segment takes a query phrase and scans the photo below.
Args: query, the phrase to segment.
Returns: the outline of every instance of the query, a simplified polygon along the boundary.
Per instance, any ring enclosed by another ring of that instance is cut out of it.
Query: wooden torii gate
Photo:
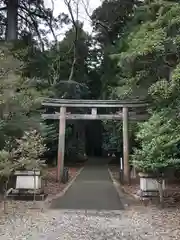
[[[74,99],[54,99],[48,98],[43,100],[42,105],[48,107],[54,107],[59,108],[60,112],[52,114],[42,114],[42,118],[45,120],[50,119],[55,119],[59,120],[59,133],[58,150],[57,173],[57,181],[60,181],[63,173],[64,163],[65,139],[66,120],[72,119],[75,120],[123,120],[123,152],[124,160],[123,158],[124,168],[124,181],[128,183],[130,182],[130,177],[129,154],[129,149],[128,126],[128,121],[143,121],[147,119],[148,115],[147,113],[139,114],[135,112],[129,110],[129,109],[140,108],[145,108],[147,105],[147,103],[142,101],[132,101],[110,100],[90,100],[78,99],[80,100]],[[68,112],[68,108],[74,109],[79,108],[83,108],[92,110],[90,114],[84,113],[86,114],[75,114]],[[114,114],[110,113],[106,114],[98,114],[98,110],[103,108],[119,110]]]

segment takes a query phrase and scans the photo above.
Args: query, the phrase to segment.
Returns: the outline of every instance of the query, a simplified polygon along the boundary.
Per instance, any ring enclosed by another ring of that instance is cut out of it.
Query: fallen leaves
[[[56,180],[56,170],[57,172],[56,168],[49,168],[47,172],[47,174],[46,181],[47,179],[46,186],[44,188],[45,193],[49,195],[47,196],[52,196],[57,194],[59,193],[66,187],[67,183],[66,184],[60,183],[59,184]],[[81,167],[70,167],[69,170],[69,181],[76,176],[77,173],[80,168]]]

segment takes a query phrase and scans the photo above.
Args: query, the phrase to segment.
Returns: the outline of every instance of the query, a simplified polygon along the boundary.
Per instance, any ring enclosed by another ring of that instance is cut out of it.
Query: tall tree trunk
[[[6,40],[8,41],[12,41],[17,39],[18,25],[18,4],[19,0],[8,0],[7,3],[7,23],[6,36]]]

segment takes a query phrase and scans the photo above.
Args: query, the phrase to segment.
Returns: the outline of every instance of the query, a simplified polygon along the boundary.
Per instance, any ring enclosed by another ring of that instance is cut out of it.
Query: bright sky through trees
[[[84,30],[90,32],[92,31],[91,23],[90,19],[87,14],[85,8],[83,4],[83,2],[86,3],[86,4],[88,11],[89,16],[93,11],[95,9],[99,6],[102,0],[79,0],[79,20],[84,23]],[[59,13],[63,12],[69,14],[68,9],[64,2],[64,0],[45,0],[46,5],[51,8],[54,7],[54,14],[56,17]],[[56,34],[61,34],[57,37],[62,38],[64,32],[65,33],[67,30],[67,28],[63,28],[63,31],[61,28],[61,31]],[[88,2],[88,7],[87,5]]]

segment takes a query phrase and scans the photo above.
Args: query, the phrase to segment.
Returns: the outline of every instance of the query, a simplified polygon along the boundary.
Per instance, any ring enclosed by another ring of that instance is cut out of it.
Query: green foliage
[[[28,170],[39,169],[42,164],[42,160],[41,158],[47,149],[45,143],[44,145],[44,140],[42,136],[35,130],[30,130],[32,131],[28,131],[24,132],[24,134],[22,138],[18,139],[16,139],[17,144],[17,148],[14,151],[15,156],[17,159],[19,166],[18,168],[23,169],[21,168]]]
[[[137,139],[141,142],[141,147],[138,149],[136,149],[132,158],[135,166],[142,171],[149,171],[153,172],[160,171],[164,171],[168,167],[180,167],[179,150],[180,137],[179,106],[179,98],[180,94],[179,81],[179,64],[176,68],[172,73],[170,81],[164,80],[158,81],[152,85],[150,89],[150,93],[154,101],[155,108],[153,110],[155,111],[149,120],[140,126],[140,129],[137,135]]]
[[[1,72],[0,79],[1,77],[0,86],[0,118],[1,116],[0,126],[1,130],[0,135],[0,149],[3,148],[6,141],[13,141],[17,138],[21,137],[25,131],[31,128],[40,129],[40,115],[38,109],[41,105],[40,97],[40,93],[36,89],[32,83],[30,79],[24,78],[17,74],[20,68],[21,64],[18,60],[14,58],[8,49],[8,46],[2,44],[1,53],[1,63],[2,61],[0,72]]]
[[[149,93],[152,97],[153,100],[156,104],[157,105],[161,106],[170,105],[174,108],[178,109],[179,105],[179,100],[180,100],[179,96],[180,90],[180,64],[178,64],[171,72],[171,78],[168,80],[160,80],[151,85],[151,86],[149,89]]]
[[[1,150],[0,153],[0,177],[4,177],[8,178],[14,170],[14,165],[16,164],[13,164],[13,157],[14,157],[12,153],[5,150]]]
[[[26,131],[22,137],[23,138],[20,138],[15,140],[15,148],[9,149],[9,142],[6,143],[5,149],[1,150],[0,153],[0,177],[9,177],[14,171],[19,170],[30,170],[41,169],[43,166],[43,162],[41,158],[41,157],[44,153],[46,151],[46,147],[44,143],[44,140],[39,133],[35,130],[30,130],[32,131]]]
[[[180,167],[179,152],[178,146],[180,138],[179,133],[179,106],[180,86],[179,82],[180,78],[179,72],[180,46],[179,30],[180,22],[180,4],[176,1],[155,1],[146,1],[136,8],[132,20],[127,24],[125,33],[121,39],[117,41],[111,58],[116,60],[118,65],[117,83],[117,87],[111,89],[113,96],[118,98],[133,99],[147,99],[151,103],[150,110],[150,119],[146,122],[140,125],[136,140],[141,145],[136,148],[132,157],[133,164],[141,171],[146,172],[162,172],[168,167]]]
[[[119,122],[115,121],[103,121],[104,132],[103,137],[103,149],[107,150],[110,149],[117,149],[117,151],[121,151],[122,143],[122,136],[121,138],[122,131],[121,124]]]
[[[44,140],[36,130],[42,131],[41,117],[39,109],[41,106],[40,92],[35,87],[32,80],[21,76],[21,67],[24,63],[16,59],[11,52],[11,45],[1,43],[1,50],[0,85],[0,145],[0,176],[8,178],[14,171],[22,168],[31,169],[40,166],[40,161],[39,157],[46,151],[46,147],[44,145]],[[32,132],[31,129],[35,129]]]
[[[126,97],[130,99],[131,95],[135,98],[137,97],[146,98],[148,97],[148,90],[151,86],[153,84],[159,81],[169,80],[171,69],[176,67],[179,62],[179,48],[180,50],[179,31],[180,20],[179,16],[180,8],[180,4],[173,1],[151,1],[141,5],[141,6],[136,9],[134,17],[128,27],[122,39],[116,43],[117,52],[112,56],[117,59],[120,70],[121,77],[119,79],[119,86],[116,92],[119,96],[126,88]],[[123,78],[127,80],[124,83],[122,80]],[[163,84],[166,82],[160,82]]]
[[[171,109],[167,108],[162,110],[163,111],[154,112],[151,117],[148,121],[140,125],[140,129],[137,135],[137,139],[141,144],[140,148],[136,148],[132,156],[132,160],[133,164],[139,171],[146,172],[161,173],[165,171],[169,167],[180,167],[179,150],[178,145],[180,141],[180,123],[178,117],[172,119],[171,117],[173,113]]]
[[[139,1],[135,0],[126,0],[128,1],[120,0],[112,0],[110,1],[107,0],[103,1],[101,6],[96,9],[95,10],[92,15],[93,24],[95,29],[97,33],[96,37],[100,43],[104,44],[105,45],[109,44],[113,44],[116,39],[121,35],[125,26],[129,19],[131,19],[133,11],[134,6],[138,4]]]

